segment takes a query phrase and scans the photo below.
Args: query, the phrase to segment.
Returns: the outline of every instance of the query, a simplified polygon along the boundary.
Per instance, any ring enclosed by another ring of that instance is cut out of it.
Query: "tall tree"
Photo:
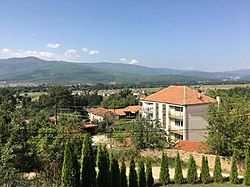
[[[197,180],[198,177],[197,172],[197,167],[194,159],[192,155],[191,154],[188,162],[188,168],[187,179],[188,183],[195,184]]]
[[[98,147],[97,160],[97,164],[99,172],[98,171],[97,178],[97,183],[98,187],[109,187],[110,185],[110,173],[109,166],[110,168],[109,154],[105,145],[102,145]]]
[[[79,164],[77,158],[77,156],[73,153],[75,153],[73,149],[72,143],[69,140],[66,144],[65,148],[63,165],[62,170],[62,180],[61,178],[62,184],[60,184],[64,187],[78,187],[80,184],[80,177]]]
[[[164,154],[166,153],[162,152],[161,165],[160,173],[160,177],[159,178],[162,185],[166,185],[170,183],[169,167],[168,160],[168,156]]]
[[[230,178],[230,182],[234,184],[237,184],[238,182],[238,171],[237,160],[235,152],[232,157],[231,164]]]
[[[111,154],[110,155],[110,167],[111,183],[111,187],[119,187],[120,185],[120,174],[119,165],[117,160],[113,153]]]
[[[211,178],[210,176],[208,162],[207,158],[203,155],[202,160],[202,164],[201,169],[200,178],[202,182],[202,183],[206,184],[210,182],[211,182]]]
[[[145,168],[143,159],[142,158],[139,160],[138,169],[138,187],[146,187],[146,181]]]
[[[215,159],[214,172],[213,170],[214,181],[217,183],[222,183],[223,181],[222,171],[221,166],[220,157],[217,155]]]
[[[96,165],[94,156],[93,151],[91,145],[91,140],[89,136],[88,135],[84,138],[82,147],[81,166],[80,174],[81,182],[81,186],[84,187],[95,187],[96,185],[96,174],[95,167]]]
[[[119,186],[123,187],[127,187],[128,185],[126,173],[126,167],[124,157],[122,157],[120,167],[120,173],[121,185]]]
[[[174,179],[175,183],[180,184],[184,183],[183,182],[183,179],[182,168],[180,156],[178,151],[177,154],[175,158],[175,170]]]
[[[146,165],[146,179],[147,187],[152,187],[154,184],[154,180],[152,170],[152,166],[151,159],[149,158],[147,158]]]
[[[244,183],[246,186],[250,186],[250,161],[249,150],[246,151],[245,162],[244,177]]]
[[[129,187],[138,187],[138,181],[137,174],[135,169],[135,165],[134,158],[131,158],[130,162],[129,175]]]

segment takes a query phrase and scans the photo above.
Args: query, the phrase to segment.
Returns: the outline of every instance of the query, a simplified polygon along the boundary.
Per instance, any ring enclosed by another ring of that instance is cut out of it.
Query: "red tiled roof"
[[[143,101],[148,101],[157,102],[174,104],[183,105],[203,104],[215,103],[217,101],[216,100],[194,90],[186,86],[170,86],[160,91],[145,98]]]
[[[111,109],[109,110],[112,114],[120,116],[125,116],[126,115],[124,111],[124,109]]]
[[[176,149],[180,149],[187,152],[191,152],[204,153],[208,153],[208,147],[206,143],[204,142],[192,141],[184,140],[186,141],[181,141],[176,144],[175,147]]]
[[[109,110],[101,107],[97,108],[93,108],[88,110],[88,112],[98,116],[100,116],[104,117],[105,115],[109,115],[110,114]]]
[[[133,105],[135,106],[129,106],[125,108],[124,109],[125,112],[134,112],[134,113],[139,111],[142,110],[142,106],[138,105]]]

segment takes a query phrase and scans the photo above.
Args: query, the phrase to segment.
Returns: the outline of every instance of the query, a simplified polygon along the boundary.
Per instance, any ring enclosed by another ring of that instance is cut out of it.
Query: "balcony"
[[[143,107],[143,112],[148,113],[153,113],[153,107]]]
[[[177,126],[170,124],[169,125],[169,131],[172,133],[174,133],[182,135],[183,133],[183,127]]]
[[[169,113],[169,117],[172,118],[176,119],[183,120],[183,112],[171,111]]]

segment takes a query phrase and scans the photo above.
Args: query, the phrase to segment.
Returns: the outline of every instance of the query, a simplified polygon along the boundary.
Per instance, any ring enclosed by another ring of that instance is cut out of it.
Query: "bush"
[[[120,173],[121,185],[119,186],[123,187],[127,187],[128,186],[127,183],[126,168],[126,166],[124,160],[124,156],[121,160],[120,171]]]
[[[159,179],[161,184],[164,185],[166,185],[170,183],[169,167],[168,159],[167,155],[164,154],[164,151],[162,154],[161,164],[160,175]]]
[[[110,154],[110,167],[111,183],[111,187],[119,187],[120,185],[120,174],[119,165],[117,160],[114,155],[115,154]]]
[[[137,174],[135,168],[135,163],[133,157],[130,161],[129,176],[129,187],[138,187]]]
[[[197,175],[197,167],[194,159],[192,155],[191,154],[188,162],[188,168],[187,179],[188,183],[195,184],[197,180],[198,176]]]
[[[154,180],[152,172],[152,166],[151,161],[148,157],[146,164],[146,179],[147,187],[152,187],[154,184]]]
[[[250,186],[250,163],[249,150],[246,151],[245,162],[245,166],[244,179],[244,183],[246,186]]]
[[[214,181],[217,183],[222,183],[223,181],[222,171],[221,166],[220,157],[217,155],[215,159],[214,171],[213,172]]]
[[[138,186],[141,187],[145,187],[146,185],[146,181],[145,168],[143,159],[141,159],[139,160],[138,169]]]
[[[110,168],[109,154],[107,150],[105,145],[101,145],[98,147],[97,160],[97,164],[99,172],[98,171],[97,180],[97,185],[103,187],[109,187],[110,185],[110,173],[109,166]]]
[[[234,184],[237,184],[238,182],[238,174],[237,159],[235,154],[234,152],[232,159],[231,167],[230,178],[230,182]]]
[[[183,178],[182,169],[180,156],[178,151],[176,158],[175,156],[175,172],[174,179],[175,183],[180,184],[182,184],[184,182]]]
[[[202,183],[206,184],[211,182],[211,179],[209,171],[208,162],[207,158],[204,156],[202,158],[202,164],[201,169],[200,178],[202,182]]]

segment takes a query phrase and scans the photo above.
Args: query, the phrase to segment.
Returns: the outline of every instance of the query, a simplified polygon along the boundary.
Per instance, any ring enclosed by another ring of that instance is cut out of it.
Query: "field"
[[[230,187],[242,187],[245,185],[239,184],[239,185],[227,183],[217,184],[213,183],[211,184],[181,184],[183,185],[179,184],[171,184],[166,186],[171,187],[194,187],[192,186],[199,187],[225,187],[223,186]]]

